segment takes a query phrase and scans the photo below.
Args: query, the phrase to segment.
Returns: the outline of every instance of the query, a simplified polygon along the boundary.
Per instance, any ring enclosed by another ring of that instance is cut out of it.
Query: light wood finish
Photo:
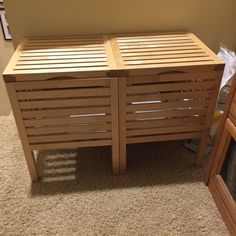
[[[233,103],[233,98],[236,97],[235,95],[236,83],[236,75],[235,75],[232,81],[230,92],[228,96],[223,115],[218,129],[218,133],[215,139],[215,141],[214,146],[209,159],[207,167],[205,171],[204,178],[204,182],[207,186],[208,184],[210,179],[211,171],[212,173],[213,162],[214,164],[216,154],[218,151],[219,144],[221,141],[222,134],[224,129],[226,120],[230,115],[232,110],[231,109],[234,104],[236,104],[235,99]],[[235,112],[231,113],[234,114],[234,113]]]
[[[201,144],[196,163],[201,166],[206,151],[209,132],[219,86],[221,79],[222,72],[213,72],[208,73],[200,72],[198,77],[196,73],[173,73],[162,75],[157,75],[155,81],[155,76],[142,76],[122,78],[126,85],[120,85],[120,132],[122,143],[126,138],[128,143],[132,143],[171,140],[193,138],[201,138]],[[121,163],[126,163],[126,156],[121,154]],[[121,149],[125,150],[124,145],[120,145]]]
[[[113,172],[115,174],[119,174],[120,170],[119,155],[119,110],[118,90],[118,78],[113,78],[111,81],[111,87],[110,85],[111,91],[111,103],[112,123],[112,154]]]
[[[126,146],[127,142],[126,137],[126,121],[127,117],[126,108],[126,98],[127,100],[126,91],[126,79],[125,77],[121,77],[119,80],[119,131],[120,157],[120,174],[124,174],[126,171]]]
[[[21,114],[20,108],[17,102],[16,93],[14,87],[15,86],[11,83],[6,84],[6,85],[9,96],[9,97],[14,115],[18,130],[21,141],[23,148],[27,165],[28,167],[29,173],[33,183],[39,180],[39,177],[37,172],[37,168],[35,162],[35,158],[33,153],[30,149],[30,146],[27,139],[27,135],[25,130],[23,120]]]
[[[202,43],[196,36],[191,33],[167,33],[163,36],[162,34],[148,35],[150,34],[136,35],[116,35],[112,37],[113,47],[114,48],[119,50],[119,53],[116,52],[118,58],[118,62],[119,68],[121,68],[133,70],[143,68],[141,69],[158,68],[171,68],[191,66],[204,65],[211,65],[222,64],[222,63],[213,52]]]
[[[236,140],[236,132],[235,111],[234,109],[236,101],[235,98],[236,80],[234,77],[231,87],[231,89],[220,125],[210,160],[207,167],[205,177],[205,182],[208,186],[211,192],[217,206],[228,229],[232,235],[236,235],[236,204],[234,200],[221,175],[222,168],[224,164],[225,159],[231,139]]]
[[[31,79],[32,81],[35,75],[39,75],[40,79],[37,80],[43,80],[57,76],[67,75],[71,73],[75,72],[77,77],[80,76],[80,71],[83,77],[89,77],[96,72],[103,72],[104,77],[109,68],[114,68],[114,61],[110,56],[109,49],[107,45],[107,39],[100,35],[88,37],[77,36],[72,38],[64,36],[37,38],[25,38],[18,47],[11,60],[4,72],[6,80],[25,81]]]
[[[201,146],[197,164],[201,164],[205,150],[205,141],[208,135],[215,101],[224,65],[222,61],[193,34],[184,32],[173,32],[171,33],[159,33],[120,35],[63,36],[33,37],[25,38],[19,46],[4,72],[4,79],[7,84],[11,84],[16,95],[15,99],[21,116],[21,120],[27,140],[29,150],[111,145],[112,146],[113,174],[123,174],[126,170],[126,143],[132,143],[193,138],[202,138],[204,145]]]

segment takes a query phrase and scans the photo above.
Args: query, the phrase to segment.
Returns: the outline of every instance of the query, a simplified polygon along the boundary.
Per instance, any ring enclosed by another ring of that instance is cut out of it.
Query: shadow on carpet
[[[70,150],[42,151],[38,153],[37,164],[40,176],[40,182],[32,184],[31,192],[32,196],[47,195],[51,195],[59,193],[65,194],[75,192],[91,191],[120,188],[129,188],[147,186],[175,184],[189,183],[202,181],[202,170],[195,167],[193,163],[196,156],[193,152],[186,150],[182,142],[166,142],[139,144],[128,145],[127,152],[127,172],[125,175],[117,176],[112,175],[111,160],[111,147],[105,147],[85,148]]]

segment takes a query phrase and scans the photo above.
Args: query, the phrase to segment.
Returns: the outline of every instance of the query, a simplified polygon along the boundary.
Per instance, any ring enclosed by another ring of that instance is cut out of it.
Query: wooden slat
[[[67,47],[69,48],[63,47],[59,48],[49,47],[47,49],[41,48],[43,49],[30,49],[28,51],[26,46],[23,51],[26,52],[33,53],[38,54],[36,53],[49,52],[69,52],[86,51],[93,51],[94,49],[98,51],[103,51],[104,53],[104,46],[102,45],[100,46],[92,48],[94,47]]]
[[[53,51],[59,49],[59,50],[63,49],[72,49],[70,50],[79,49],[104,49],[104,47],[103,42],[97,43],[88,43],[74,42],[71,42],[67,43],[59,43],[41,44],[27,44],[24,49],[24,51],[39,51],[44,50],[48,51],[48,49],[52,50]]]
[[[35,143],[49,143],[64,142],[72,141],[89,140],[103,139],[107,139],[111,138],[111,132],[100,132],[96,133],[92,132],[93,133],[79,134],[67,134],[61,135],[63,134],[57,135],[34,136],[32,136],[28,137],[29,142],[30,144]]]
[[[193,40],[189,38],[185,39],[169,39],[165,38],[160,39],[156,38],[158,39],[145,39],[139,40],[135,39],[127,41],[123,41],[117,40],[119,46],[138,45],[143,45],[158,44],[162,43],[166,44],[179,43],[183,44],[186,43],[191,43],[195,42]]]
[[[128,103],[135,102],[139,102],[152,101],[170,99],[172,100],[177,99],[185,99],[204,98],[210,98],[212,91],[196,91],[192,92],[182,92],[184,93],[178,92],[167,93],[155,94],[135,95],[127,96],[127,101]]]
[[[21,113],[23,118],[29,118],[38,117],[36,118],[45,117],[54,117],[76,115],[96,114],[106,114],[110,113],[110,107],[89,107],[91,108],[84,107],[86,108],[82,108],[58,109],[42,110],[30,111],[32,110],[26,111],[22,111]]]
[[[155,43],[151,42],[153,43],[149,43],[149,45],[144,45],[132,44],[126,45],[128,46],[119,45],[120,50],[124,50],[126,49],[131,51],[131,50],[135,49],[154,48],[152,49],[159,48],[163,48],[180,47],[190,47],[188,46],[194,47],[198,46],[197,44],[193,42],[187,43],[186,42],[184,43],[179,42],[181,43]]]
[[[179,34],[172,34],[164,33],[162,34],[158,33],[154,33],[150,35],[149,34],[145,34],[133,35],[132,34],[119,36],[118,34],[117,39],[120,42],[135,41],[150,40],[148,41],[159,39],[165,40],[178,39],[190,39],[191,37],[187,33]]]
[[[208,89],[213,88],[214,84],[214,81],[204,81],[202,82],[191,82],[166,84],[150,85],[139,85],[127,87],[127,94],[140,94],[149,92],[164,91],[171,91],[182,90],[195,89],[193,90],[200,89]]]
[[[204,129],[204,125],[193,125],[191,126],[171,127],[157,128],[145,129],[127,130],[127,137],[137,136],[154,135],[170,133],[179,133],[203,131]]]
[[[26,131],[27,135],[54,134],[70,133],[81,132],[85,132],[83,131],[90,132],[103,131],[107,130],[111,130],[111,124],[97,124],[81,125],[77,125],[79,124],[69,126],[69,124],[66,124],[66,126],[60,126],[52,127],[54,126],[48,127],[40,127],[26,128]]]
[[[132,113],[128,113],[127,116],[126,115],[128,121],[130,121],[140,119],[157,119],[161,117],[167,117],[165,118],[172,117],[181,117],[197,115],[206,115],[207,111],[207,109],[192,109],[178,110],[177,111],[175,107],[173,110],[168,110],[153,112]]]
[[[56,98],[83,97],[89,97],[94,96],[92,97],[99,96],[106,96],[110,95],[110,91],[109,88],[95,88],[93,89],[70,89],[50,90],[46,90],[30,92],[18,92],[17,94],[17,98],[22,100],[25,99],[37,99]]]
[[[106,54],[105,54],[99,53],[101,54],[91,54],[87,55],[79,54],[63,55],[65,54],[59,55],[61,54],[54,56],[38,56],[40,55],[32,56],[27,56],[21,55],[21,56],[18,61],[19,62],[27,62],[34,61],[34,62],[46,60],[50,61],[51,60],[56,60],[73,59],[95,59],[97,58],[106,59]]]
[[[122,49],[121,51],[122,56],[123,54],[124,53],[131,53],[148,52],[154,52],[165,51],[182,50],[192,50],[196,49],[197,50],[202,49],[198,46],[181,46],[177,47],[166,47],[160,48],[162,47],[156,48],[147,48],[131,49],[133,50],[127,49]]]
[[[40,150],[55,149],[59,149],[63,147],[64,148],[74,148],[89,147],[106,146],[110,146],[111,144],[111,140],[95,140],[97,141],[93,141],[69,142],[54,143],[46,144],[40,144],[30,145],[31,150]]]
[[[25,101],[19,102],[19,105],[21,109],[41,108],[52,108],[59,107],[63,108],[68,107],[90,106],[100,106],[109,105],[110,103],[110,99],[109,97],[107,98],[94,98],[74,99],[64,99],[52,101]]]
[[[100,50],[94,50],[92,51],[82,51],[64,52],[46,52],[38,53],[26,52],[22,52],[20,56],[20,59],[24,58],[33,57],[44,57],[55,56],[53,57],[60,56],[75,56],[75,55],[79,57],[86,56],[100,55],[104,55],[106,53]]]
[[[195,107],[204,107],[209,105],[209,100],[204,100],[202,101],[198,100],[194,100],[196,101],[191,101],[169,102],[165,102],[153,104],[149,104],[131,105],[127,105],[127,110],[128,112],[133,111],[142,111],[159,110],[163,110],[172,108],[175,109],[189,109]]]
[[[76,59],[78,58],[74,58],[70,59],[66,59],[46,60],[48,59],[40,60],[36,60],[26,61],[18,60],[16,67],[17,66],[22,67],[20,66],[36,65],[43,66],[47,65],[62,64],[82,63],[86,63],[95,62],[93,63],[107,62],[107,59],[105,58],[82,58]]]
[[[19,106],[17,102],[15,89],[14,88],[13,83],[7,83],[6,85],[7,91],[9,95],[9,100],[10,98],[11,105],[17,126],[17,127],[21,141],[23,147],[24,155],[25,153],[25,158],[29,172],[30,176],[32,181],[35,182],[39,180],[39,176],[37,170],[37,168],[33,152],[31,151],[30,146],[28,142],[27,136],[20,110]]]
[[[158,68],[159,70],[162,68],[166,70],[166,68],[170,68],[174,69],[175,67],[178,68],[182,67],[182,69],[187,68],[185,67],[196,66],[204,66],[204,68],[207,64],[209,68],[212,69],[212,66],[210,65],[215,65],[215,62],[212,60],[208,60],[206,61],[203,60],[199,61],[191,61],[179,62],[173,63],[155,64],[139,65],[128,65],[124,67],[127,69],[133,70],[135,69],[139,69],[137,70],[144,69],[154,69]]]
[[[122,52],[123,57],[125,58],[139,56],[156,56],[165,55],[163,56],[173,55],[194,53],[199,54],[197,53],[201,54],[206,53],[201,49],[200,48],[198,49],[175,50],[171,51],[172,50],[165,51],[161,51],[145,52]]]
[[[205,120],[205,117],[203,116],[199,117],[193,117],[181,118],[167,119],[169,118],[156,120],[136,121],[131,121],[126,124],[127,129],[131,129],[144,128],[142,127],[149,128],[162,127],[167,126],[165,127],[176,126],[180,126],[192,124],[203,124]]]
[[[182,134],[182,133],[175,134],[157,135],[150,136],[144,137],[145,136],[137,137],[128,137],[127,140],[127,144],[141,143],[152,142],[164,141],[173,140],[181,140],[195,138],[199,138],[202,136],[202,132],[195,132],[191,133],[186,133]]]
[[[102,116],[98,115],[98,116],[81,117],[69,118],[64,118],[46,119],[38,119],[28,120],[24,120],[24,125],[27,127],[34,126],[38,126],[55,125],[64,125],[79,124],[86,123],[84,124],[95,123],[111,122],[111,117],[110,115],[106,115]]]
[[[156,61],[154,60],[173,59],[181,59],[185,58],[186,59],[191,58],[208,57],[204,52],[199,52],[201,53],[184,53],[180,54],[164,55],[147,55],[139,56],[128,56],[130,57],[123,56],[123,61],[124,59],[125,63],[131,61],[149,60]]]
[[[87,87],[106,86],[109,86],[110,78],[104,78],[84,79],[80,79],[76,78],[72,79],[69,77],[66,77],[66,76],[56,80],[43,81],[23,82],[18,82],[14,83],[14,86],[16,90],[31,89],[47,89],[64,88],[68,88]]]
[[[155,59],[143,60],[125,61],[125,65],[128,66],[140,64],[142,65],[149,64],[165,64],[186,62],[191,62],[208,61],[212,61],[209,56],[205,55],[207,56],[197,57],[188,57],[184,58],[166,59]]]
[[[42,76],[46,76],[47,79],[48,75],[46,74],[50,74],[49,78],[53,76],[53,77],[57,76],[61,76],[62,73],[66,74],[69,73],[87,72],[86,75],[87,78],[92,77],[95,75],[97,76],[97,73],[94,72],[99,71],[103,71],[106,73],[107,69],[108,71],[108,66],[96,65],[92,66],[84,67],[75,67],[77,66],[65,68],[64,67],[54,68],[49,68],[29,69],[14,69],[14,74],[17,75],[17,78],[20,77],[17,81],[24,81],[26,80],[21,77],[26,78],[25,75],[30,75],[30,79],[33,80],[34,80],[34,74],[36,75],[40,75],[38,80],[42,80]]]
[[[107,62],[102,62],[104,61],[98,62],[100,61],[96,62],[73,63],[51,64],[44,64],[38,65],[40,64],[34,65],[22,65],[16,64],[14,70],[25,70],[42,69],[54,69],[58,68],[62,69],[67,68],[74,68],[83,67],[81,68],[88,67],[94,67],[103,66],[107,66]]]
[[[177,73],[160,74],[149,76],[142,76],[130,77],[127,79],[127,83],[128,85],[141,84],[156,83],[172,82],[183,81],[187,82],[191,81],[198,80],[198,82],[205,82],[208,80],[215,80],[218,73],[219,72],[214,71],[210,71],[211,72],[186,73],[181,72]]]

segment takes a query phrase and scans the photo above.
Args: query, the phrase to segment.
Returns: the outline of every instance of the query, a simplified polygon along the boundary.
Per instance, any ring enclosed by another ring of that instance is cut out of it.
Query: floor
[[[202,170],[194,167],[192,163],[195,157],[194,153],[185,149],[182,142],[167,142],[132,145],[128,146],[128,171],[126,175],[114,177],[111,173],[111,151],[109,147],[93,148],[86,148],[75,150],[46,151],[38,153],[37,163],[42,181],[35,184],[31,184],[13,117],[0,117],[0,235],[208,235],[221,236],[229,234],[220,216],[209,191],[202,181]]]

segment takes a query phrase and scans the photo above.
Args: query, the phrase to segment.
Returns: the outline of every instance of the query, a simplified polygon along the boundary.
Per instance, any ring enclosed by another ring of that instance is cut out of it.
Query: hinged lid
[[[166,68],[212,65],[221,65],[225,64],[211,50],[192,33],[177,32],[177,33],[143,34],[123,35],[116,35],[110,37],[114,55],[118,69],[124,69],[129,71],[137,69]],[[220,69],[223,70],[223,65]]]
[[[120,77],[129,75],[136,70],[142,73],[148,74],[154,69],[161,72],[177,68],[184,68],[188,70],[191,67],[198,67],[209,66],[215,70],[223,70],[224,63],[203,43],[197,37],[191,33],[160,33],[128,35],[119,35],[103,36],[99,35],[81,36],[60,36],[34,37],[26,38],[20,43],[3,74],[6,82],[15,81],[24,81],[52,79],[55,77],[82,77]]]
[[[15,52],[3,74],[5,81],[20,81],[39,80],[43,80],[59,76],[93,77],[100,76],[106,76],[107,71],[114,69],[115,64],[111,52],[110,42],[107,36],[97,36],[94,35],[90,36],[60,36],[38,37],[31,37],[23,39]]]

